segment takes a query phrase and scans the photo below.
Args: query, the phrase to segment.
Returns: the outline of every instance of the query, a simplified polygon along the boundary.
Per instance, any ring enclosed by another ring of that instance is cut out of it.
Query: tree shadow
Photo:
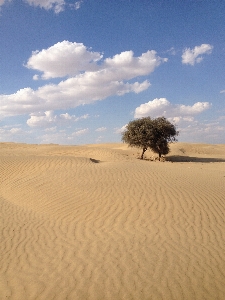
[[[166,161],[177,162],[197,162],[204,163],[221,162],[225,162],[225,159],[219,158],[213,158],[195,157],[189,156],[171,155],[173,156],[168,156],[166,157]]]
[[[100,160],[98,160],[90,158],[90,161],[94,163],[100,163]]]

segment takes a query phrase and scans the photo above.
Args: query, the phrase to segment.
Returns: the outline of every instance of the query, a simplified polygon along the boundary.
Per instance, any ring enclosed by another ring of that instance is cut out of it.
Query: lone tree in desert
[[[164,117],[159,117],[155,119],[151,119],[150,117],[146,117],[136,120],[130,121],[126,127],[126,130],[122,134],[122,141],[128,144],[132,147],[137,147],[142,148],[142,152],[141,159],[143,159],[144,153],[149,148],[155,153],[159,154],[159,161],[162,155],[168,154],[170,150],[168,144],[177,141],[176,137],[179,133],[176,129],[175,125],[170,122]]]

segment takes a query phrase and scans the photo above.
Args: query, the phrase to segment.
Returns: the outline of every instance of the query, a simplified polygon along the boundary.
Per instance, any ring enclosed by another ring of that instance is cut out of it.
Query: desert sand
[[[43,145],[33,145],[10,143],[0,143],[0,299],[27,300],[73,299],[92,300],[111,299],[115,300],[126,299],[180,300],[225,299],[225,145],[214,145],[178,143],[171,145],[171,151],[165,162],[151,161],[152,153],[146,151],[145,160],[138,159],[141,151],[122,144],[108,144],[77,146]]]

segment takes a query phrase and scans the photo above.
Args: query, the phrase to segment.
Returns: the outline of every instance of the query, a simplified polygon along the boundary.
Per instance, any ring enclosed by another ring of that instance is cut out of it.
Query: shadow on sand
[[[100,163],[100,160],[95,160],[97,159],[90,158],[90,161],[94,163]]]
[[[166,157],[166,161],[175,162],[197,162],[204,163],[221,162],[225,162],[225,159],[219,158],[213,158],[195,157],[187,156],[171,155],[173,156],[168,156]]]

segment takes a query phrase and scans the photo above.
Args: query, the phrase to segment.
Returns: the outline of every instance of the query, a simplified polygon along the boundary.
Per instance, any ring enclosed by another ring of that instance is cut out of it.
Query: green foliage
[[[143,149],[142,158],[145,151],[149,148],[154,152],[159,154],[159,159],[163,153],[163,155],[168,154],[170,149],[168,143],[175,142],[177,137],[178,133],[174,124],[170,123],[165,117],[161,117],[154,119],[149,118],[151,117],[142,118],[128,122],[130,123],[126,126],[126,130],[122,134],[122,141],[128,144],[132,147],[138,147]]]

